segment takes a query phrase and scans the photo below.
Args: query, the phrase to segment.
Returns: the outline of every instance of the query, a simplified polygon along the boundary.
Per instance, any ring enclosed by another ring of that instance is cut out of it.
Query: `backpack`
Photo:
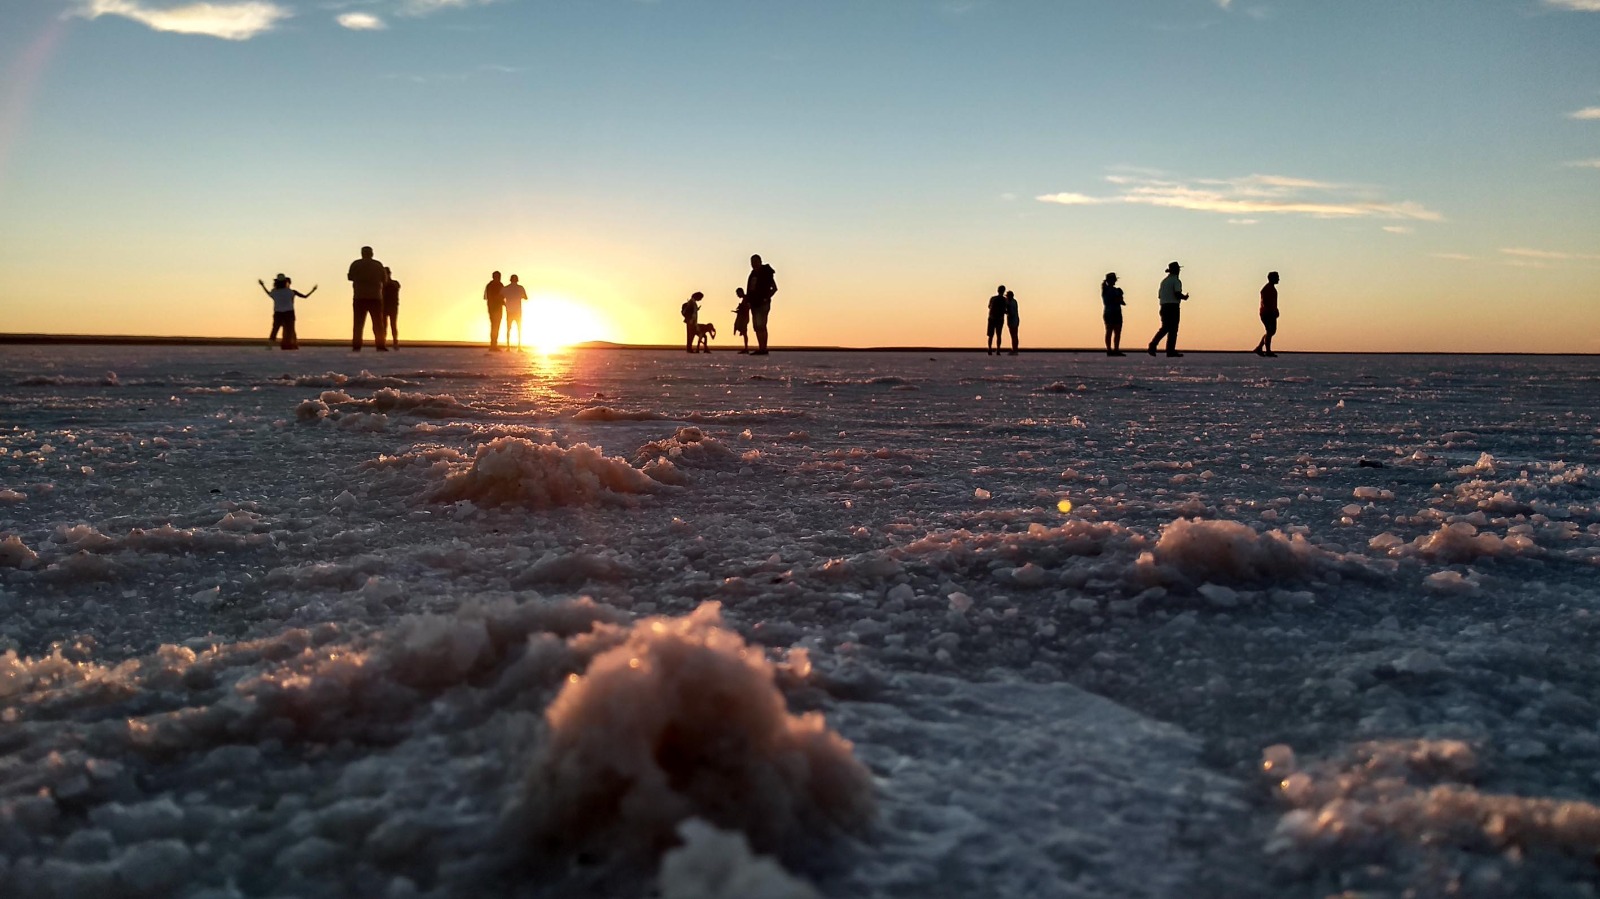
[[[686,323],[692,321],[696,316],[696,309],[692,300],[688,300],[683,303],[680,310],[683,319]]]

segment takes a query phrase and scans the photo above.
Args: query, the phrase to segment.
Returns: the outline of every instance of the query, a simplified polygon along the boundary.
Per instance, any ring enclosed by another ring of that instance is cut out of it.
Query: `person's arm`
[[[266,286],[263,280],[258,279],[258,285],[260,285],[262,290],[271,298],[271,292]]]
[[[317,285],[314,285],[309,292],[305,293],[301,293],[296,291],[297,296],[301,298],[308,298],[317,291]]]

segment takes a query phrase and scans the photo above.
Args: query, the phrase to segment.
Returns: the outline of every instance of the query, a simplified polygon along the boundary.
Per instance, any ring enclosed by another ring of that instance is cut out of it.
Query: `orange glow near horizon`
[[[616,341],[616,328],[605,314],[591,305],[560,294],[540,292],[531,295],[523,304],[521,345],[528,350],[545,355],[560,352],[578,344],[590,341]],[[477,342],[485,341],[487,321],[480,314],[463,323],[461,329],[462,339]],[[513,334],[510,344],[516,345],[517,336]]]

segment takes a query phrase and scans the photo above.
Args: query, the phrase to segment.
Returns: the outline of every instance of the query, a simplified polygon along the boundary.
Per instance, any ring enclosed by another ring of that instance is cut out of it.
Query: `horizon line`
[[[262,338],[161,335],[114,335],[27,333],[0,333],[0,345],[171,346],[260,346]],[[1600,357],[1600,351],[1581,352],[1400,350],[1287,350],[1278,355],[1515,356]],[[922,345],[884,346],[773,345],[770,349],[783,352],[904,353],[919,352],[966,353],[985,352],[976,346],[944,346]],[[586,341],[566,346],[562,350],[684,351],[679,344],[631,344],[608,341]],[[488,345],[482,341],[417,340],[404,342],[403,346],[430,349],[486,349]],[[1046,346],[1019,348],[1018,354],[1078,354],[1105,355],[1104,346],[1088,347]],[[1251,349],[1223,349],[1185,348],[1183,354],[1212,355],[1255,355]],[[311,338],[300,341],[303,346],[323,348],[348,347],[349,340]],[[730,347],[712,351],[737,355],[737,351]],[[1125,352],[1129,356],[1141,355],[1136,348]],[[539,352],[535,347],[518,347],[529,352]]]

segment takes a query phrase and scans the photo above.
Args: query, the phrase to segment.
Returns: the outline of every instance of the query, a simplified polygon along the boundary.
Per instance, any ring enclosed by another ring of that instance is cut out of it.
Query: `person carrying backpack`
[[[703,294],[697,291],[679,307],[686,329],[686,351],[691,354],[696,353],[695,342],[697,337],[698,323],[699,301],[703,298]]]

